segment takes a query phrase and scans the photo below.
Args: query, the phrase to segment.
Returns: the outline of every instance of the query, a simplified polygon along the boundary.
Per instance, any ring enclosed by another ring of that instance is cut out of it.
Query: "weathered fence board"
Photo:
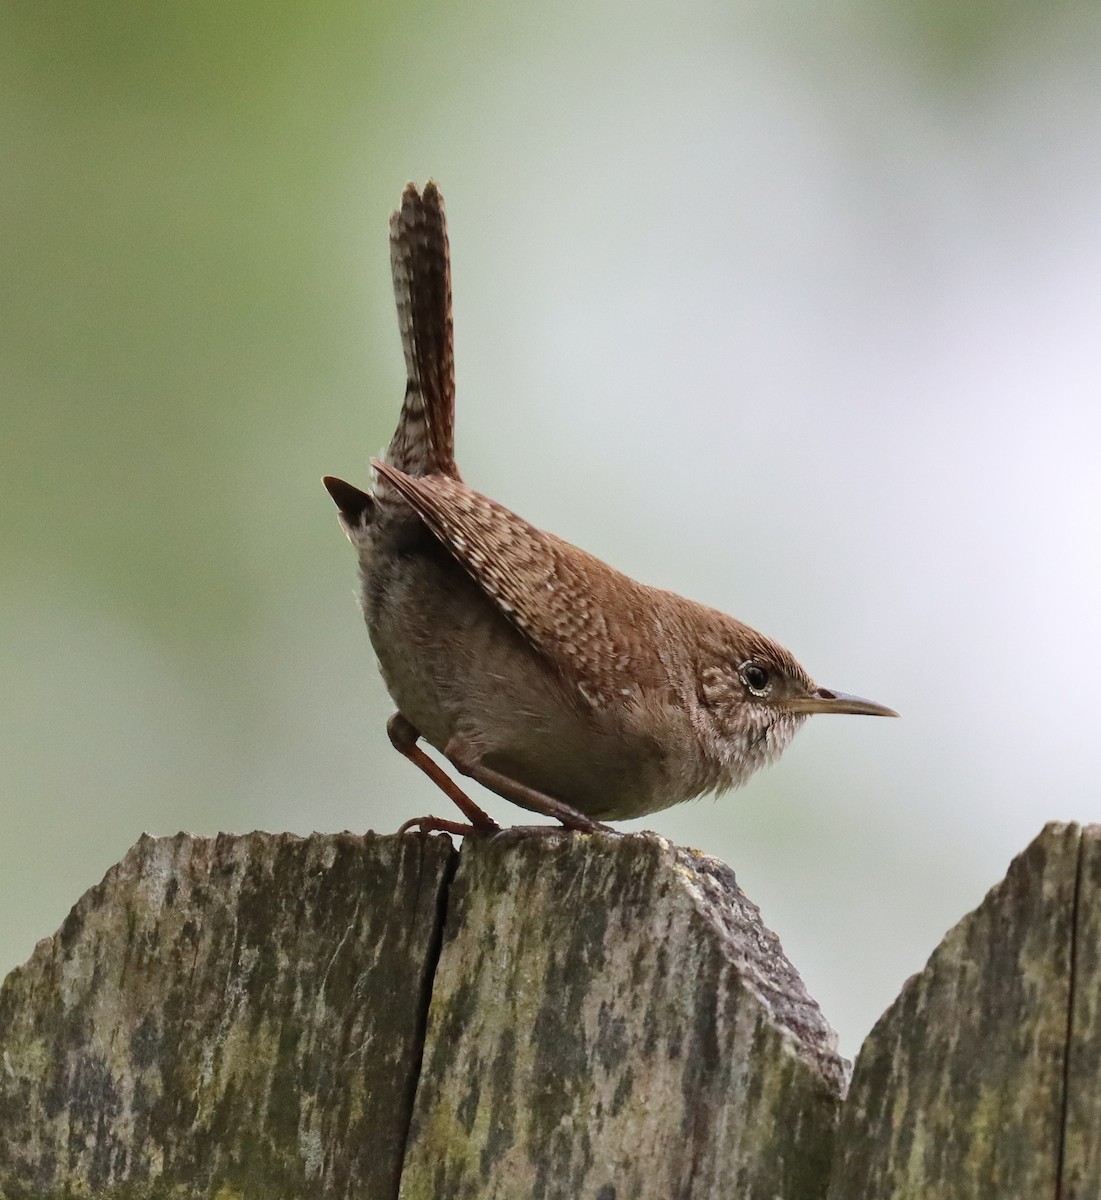
[[[498,838],[465,846],[451,894],[445,938],[429,1013],[428,1042],[400,1195],[403,1200],[474,1200],[660,1197],[665,1200],[737,1196],[775,1198],[822,1196],[844,1077],[833,1033],[727,867],[651,836],[574,838],[552,834],[538,839]]]
[[[1083,828],[1079,857],[1078,885],[1075,900],[1075,938],[1072,953],[1072,1010],[1068,1028],[1070,1041],[1067,1058],[1064,1145],[1059,1200],[1094,1200],[1101,1195],[1101,825]]]
[[[458,855],[444,837],[146,837],[76,906],[63,928],[0,986],[0,1200],[58,1197],[388,1200],[528,1200],[824,1200],[910,1200],[1101,1197],[1101,827],[1051,826],[1018,858],[976,911],[956,925],[866,1039],[844,1104],[844,1073],[828,1025],[726,867],[649,835],[589,837],[556,833],[471,840]]]
[[[1092,1183],[1081,1195],[1097,1196],[1096,1145],[1100,1078],[1097,1073],[1097,892],[1080,893],[1080,853],[1085,843],[1096,876],[1096,829],[1083,842],[1078,825],[1050,825],[1011,865],[1006,877],[977,908],[948,933],[921,973],[913,977],[867,1038],[858,1057],[839,1132],[829,1200],[927,1200],[931,1197],[966,1197],[970,1200],[1047,1197],[1071,1200],[1075,1192],[1060,1189],[1068,1061],[1079,1066],[1078,1117],[1070,1145]],[[1087,988],[1078,987],[1079,1026],[1089,1032],[1089,1053],[1068,1056],[1076,907],[1091,950],[1077,952],[1095,971]]]
[[[404,1196],[727,1197],[731,1178],[747,1200],[820,1198],[844,1080],[831,1032],[727,868],[650,836],[587,838],[551,834],[470,842],[448,899],[452,850],[442,837],[144,839],[0,991],[0,1187],[6,1200],[83,1188],[89,1196],[263,1197],[395,1198],[421,1049],[431,1063],[420,1089],[417,1130],[402,1187]],[[448,944],[426,1045],[422,1036],[446,903]]]
[[[8,977],[0,993],[0,1194],[7,1200],[58,1195],[298,1197],[339,1195],[381,1197],[395,1195],[420,1057],[424,1006],[438,948],[439,907],[454,855],[444,839],[335,836],[309,838],[255,834],[242,837],[144,839],[78,903],[58,934]]]

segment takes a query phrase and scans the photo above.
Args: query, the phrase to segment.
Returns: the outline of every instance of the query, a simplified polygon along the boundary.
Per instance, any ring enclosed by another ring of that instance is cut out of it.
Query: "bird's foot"
[[[487,825],[478,825],[459,822],[433,816],[411,818],[401,825],[397,832],[398,836],[416,832],[427,834],[432,833],[447,833],[462,837],[477,835],[495,835],[503,831],[497,823],[492,821]]]

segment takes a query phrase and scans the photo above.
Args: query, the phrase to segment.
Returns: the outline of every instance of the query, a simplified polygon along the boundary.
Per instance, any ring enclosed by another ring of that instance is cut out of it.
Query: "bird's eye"
[[[740,668],[740,673],[743,680],[750,691],[759,696],[765,695],[769,689],[771,680],[769,672],[764,668],[753,662],[746,662]]]

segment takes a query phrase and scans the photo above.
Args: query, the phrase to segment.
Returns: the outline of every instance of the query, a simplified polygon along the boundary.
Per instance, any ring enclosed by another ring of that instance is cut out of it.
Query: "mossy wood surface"
[[[452,882],[455,853],[443,837],[278,836],[142,839],[0,989],[0,1197],[324,1197],[386,1200],[401,1195],[671,1200],[675,1197],[821,1198],[844,1075],[830,1029],[726,867],[648,836],[592,838],[550,835],[470,843]],[[415,1126],[406,1145],[419,1073]]]
[[[1101,1195],[1101,827],[1052,824],[1012,864],[1005,879],[945,937],[922,972],[912,978],[863,1044],[841,1118],[829,1200],[927,1200],[931,1198],[1092,1200]]]
[[[419,1084],[400,1200],[493,1200],[516,1197],[681,1200],[736,1197],[771,1199],[823,1196],[844,1074],[832,1031],[727,867],[650,835],[613,839],[594,837],[585,851],[572,838],[495,839],[466,846],[450,894],[447,925],[429,1013],[428,1046]]]
[[[507,836],[468,844],[459,856],[441,837],[270,836],[142,839],[0,989],[0,1200],[55,1197],[359,1198],[652,1200],[829,1198],[839,1200],[1101,1196],[1101,827],[1049,825],[975,911],[957,925],[867,1038],[836,1129],[844,1076],[829,1027],[725,866],[652,837]]]
[[[1094,1200],[1101,1195],[1101,826],[1093,825],[1082,828],[1079,855],[1078,883],[1075,899],[1075,937],[1072,953],[1072,1003],[1067,1061],[1065,1117],[1059,1200]]]
[[[9,975],[0,992],[0,1195],[6,1200],[59,1196],[166,1197],[385,1197],[395,1195],[422,1046],[423,1017],[438,947],[441,904],[454,853],[443,839],[253,834],[213,839],[145,837],[79,902],[54,938],[40,943],[29,961]]]

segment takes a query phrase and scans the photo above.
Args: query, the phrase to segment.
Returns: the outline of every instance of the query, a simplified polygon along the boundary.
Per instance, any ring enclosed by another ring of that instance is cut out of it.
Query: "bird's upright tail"
[[[421,195],[413,183],[406,185],[401,202],[390,223],[391,261],[400,332],[407,368],[408,383],[399,422],[385,457],[389,464],[415,477],[437,473],[458,477],[454,456],[454,405],[455,391],[449,250],[443,200],[434,181],[428,181]]]

